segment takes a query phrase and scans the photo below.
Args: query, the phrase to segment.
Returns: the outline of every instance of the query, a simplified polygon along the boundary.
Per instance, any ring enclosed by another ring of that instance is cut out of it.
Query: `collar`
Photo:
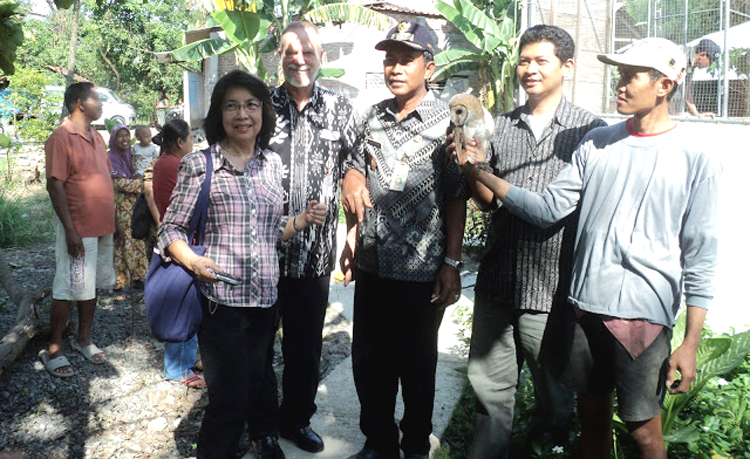
[[[573,105],[563,96],[552,117],[552,121],[557,123],[564,127],[574,127],[574,122],[573,117],[569,116]],[[512,119],[513,124],[518,124],[519,121],[522,121],[528,125],[529,124],[528,119],[531,116],[529,111],[528,104],[525,104],[518,108],[518,116]]]
[[[293,108],[297,110],[297,104],[292,97],[284,85],[276,87],[280,97],[280,103],[285,106],[295,107]],[[309,102],[303,109],[304,112],[306,110],[311,106],[317,107],[320,102],[322,98],[321,93],[321,89],[316,81],[313,86],[312,94]]]
[[[69,116],[66,116],[61,124],[61,126],[65,128],[68,131],[69,135],[77,135],[81,137],[85,140],[93,144],[95,140],[97,132],[93,127],[94,126],[89,126],[88,131],[92,139],[87,138],[84,132],[79,131],[77,127],[70,118]]]
[[[434,108],[437,100],[433,91],[428,90],[424,98],[419,103],[416,108],[405,117],[402,121],[403,121],[414,115],[419,117],[420,120],[426,120],[430,113]],[[394,98],[385,100],[384,109],[397,120],[398,118],[398,109],[395,97]]]
[[[217,171],[226,164],[229,164],[227,160],[224,156],[221,150],[219,143],[217,143],[210,146],[213,158],[213,171],[216,172]],[[256,148],[256,156],[249,161],[253,161],[254,159],[265,160],[267,155],[269,151],[261,148]]]

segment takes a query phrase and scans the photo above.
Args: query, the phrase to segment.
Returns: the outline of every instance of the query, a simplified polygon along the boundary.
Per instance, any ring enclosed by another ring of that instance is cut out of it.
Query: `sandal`
[[[75,371],[67,358],[63,355],[50,359],[48,351],[45,350],[40,353],[40,358],[46,370],[50,375],[61,378],[67,378],[75,375]],[[60,372],[56,371],[57,369],[68,367],[69,371]]]
[[[206,387],[206,383],[203,377],[195,374],[184,379],[179,381],[173,380],[173,382],[187,386],[189,388],[193,388],[200,389]]]
[[[83,346],[78,345],[74,337],[71,337],[70,343],[72,348],[80,353],[85,358],[92,363],[97,365],[102,364],[106,361],[105,353],[93,343]],[[99,359],[95,357],[100,356]]]

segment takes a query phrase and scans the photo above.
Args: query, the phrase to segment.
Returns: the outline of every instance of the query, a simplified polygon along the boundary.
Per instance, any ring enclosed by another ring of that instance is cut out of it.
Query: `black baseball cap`
[[[375,49],[380,50],[386,50],[395,44],[402,44],[417,50],[428,51],[434,56],[436,52],[435,46],[430,33],[425,27],[414,22],[406,21],[402,21],[395,27],[388,32],[386,39],[376,44]]]

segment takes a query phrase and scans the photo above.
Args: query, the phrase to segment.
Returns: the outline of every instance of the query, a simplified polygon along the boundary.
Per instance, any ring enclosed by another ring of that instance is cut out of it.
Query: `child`
[[[132,148],[132,170],[133,174],[142,177],[145,171],[158,156],[158,150],[151,140],[151,130],[145,126],[137,126],[135,129],[135,136],[138,141]]]

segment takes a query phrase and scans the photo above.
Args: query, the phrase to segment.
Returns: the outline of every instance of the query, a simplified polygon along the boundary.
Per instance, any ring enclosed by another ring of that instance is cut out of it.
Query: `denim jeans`
[[[193,375],[192,369],[196,362],[198,346],[197,334],[187,341],[176,343],[164,343],[164,377],[168,380],[181,380],[189,377]]]

